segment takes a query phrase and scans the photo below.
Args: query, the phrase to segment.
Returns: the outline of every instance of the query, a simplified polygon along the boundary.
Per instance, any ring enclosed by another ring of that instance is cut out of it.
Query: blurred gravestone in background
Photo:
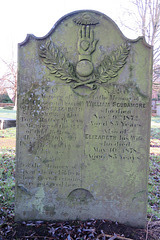
[[[98,12],[92,11],[76,11],[60,19],[53,29],[44,38],[38,38],[32,35],[28,35],[25,41],[19,45],[18,106],[17,133],[16,207],[15,212],[16,220],[71,220],[78,219],[85,220],[90,218],[103,219],[108,219],[131,225],[144,227],[146,222],[148,162],[150,134],[151,88],[152,48],[146,44],[143,37],[133,41],[125,38],[116,25],[110,18]]]

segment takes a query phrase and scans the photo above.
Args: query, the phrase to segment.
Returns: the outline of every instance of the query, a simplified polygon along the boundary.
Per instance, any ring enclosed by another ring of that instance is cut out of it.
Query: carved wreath
[[[80,86],[88,86],[92,83],[93,84],[92,88],[94,89],[97,88],[97,85],[107,83],[117,76],[119,71],[124,65],[129,54],[130,49],[128,43],[125,43],[121,45],[116,49],[110,53],[110,55],[104,57],[104,58],[98,67],[94,68],[94,71],[92,75],[89,80],[82,81],[76,74],[75,66],[68,60],[53,42],[49,41],[50,42],[47,42],[45,46],[41,44],[39,51],[39,55],[43,60],[43,61],[47,67],[50,71],[50,73],[54,75],[67,83],[74,83],[70,85],[74,89]]]

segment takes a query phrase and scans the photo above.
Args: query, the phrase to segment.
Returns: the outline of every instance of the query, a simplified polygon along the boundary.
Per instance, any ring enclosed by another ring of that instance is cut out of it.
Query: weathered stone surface
[[[147,190],[148,164],[150,129],[151,72],[152,64],[152,50],[141,37],[134,41],[125,38],[112,20],[99,12],[89,11],[79,11],[68,15],[60,20],[47,36],[39,39],[32,35],[28,35],[25,41],[19,45],[18,106],[17,149],[16,192],[16,199],[15,220],[46,220],[87,219],[92,218],[103,219],[109,219],[136,226],[145,226],[146,218]]]

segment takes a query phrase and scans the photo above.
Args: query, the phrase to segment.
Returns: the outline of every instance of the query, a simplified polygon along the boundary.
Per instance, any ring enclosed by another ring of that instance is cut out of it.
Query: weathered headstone
[[[0,130],[13,127],[16,127],[16,120],[14,119],[2,117],[0,117]]]
[[[28,35],[25,41],[19,45],[18,105],[17,151],[16,188],[16,199],[15,220],[67,220],[79,219],[83,220],[92,218],[101,219],[108,219],[135,226],[145,226],[146,218],[147,192],[148,163],[150,132],[152,48],[145,43],[143,37],[133,41],[125,38],[116,25],[110,18],[98,12],[92,11],[78,11],[63,17],[49,33],[44,38],[38,38],[32,35]]]

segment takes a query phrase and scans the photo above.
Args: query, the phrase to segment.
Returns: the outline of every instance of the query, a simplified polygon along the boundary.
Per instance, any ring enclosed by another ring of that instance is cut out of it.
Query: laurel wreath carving
[[[126,61],[127,58],[130,50],[129,45],[126,43],[124,43],[115,50],[108,56],[105,57],[103,61],[102,61],[98,67],[98,71],[99,79],[99,83],[105,83],[114,78],[118,75],[118,71],[125,65]]]
[[[54,42],[48,41],[45,46],[41,45],[39,49],[39,55],[43,60],[43,61],[52,74],[68,83],[74,82],[75,83],[71,85],[72,89],[83,85],[87,85],[87,86],[92,83],[94,83],[94,89],[97,83],[98,84],[102,84],[107,83],[118,75],[119,70],[125,65],[130,49],[130,48],[127,42],[121,45],[115,50],[110,53],[110,55],[104,57],[104,58],[100,64],[100,65],[95,68],[93,73],[91,77],[91,79],[84,81],[80,80],[76,75],[75,66],[70,62],[69,62],[59,49],[52,43]]]
[[[50,41],[46,43],[46,46],[42,45],[40,47],[39,51],[39,55],[43,60],[47,67],[50,71],[50,73],[55,75],[55,76],[64,80],[68,83],[73,82],[71,81],[80,82],[80,80],[75,76],[75,72],[74,67],[64,56],[56,46]]]

